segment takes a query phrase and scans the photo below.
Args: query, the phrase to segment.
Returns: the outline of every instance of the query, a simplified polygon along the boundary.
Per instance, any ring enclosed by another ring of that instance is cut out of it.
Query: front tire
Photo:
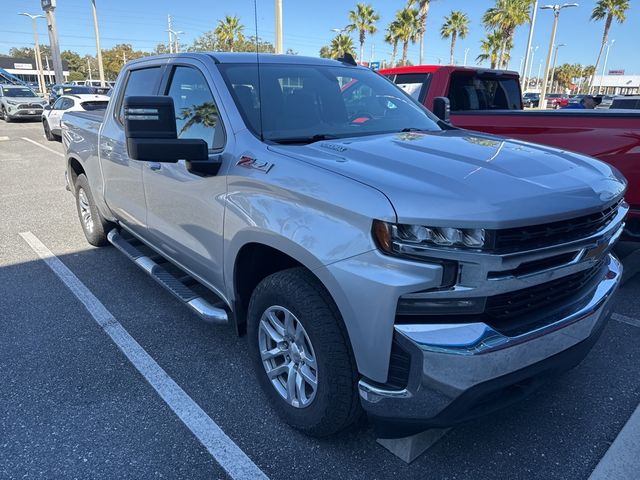
[[[247,330],[250,352],[259,383],[278,414],[287,424],[312,436],[327,436],[342,430],[355,422],[362,413],[357,388],[358,374],[348,338],[339,312],[330,296],[318,279],[304,268],[295,268],[272,274],[260,282],[252,294],[248,309]]]
[[[10,123],[12,120],[8,113],[7,112],[4,106],[3,106],[0,112],[2,117],[6,123]]]
[[[87,240],[90,244],[98,247],[108,245],[107,233],[115,226],[103,218],[95,204],[89,185],[87,178],[84,174],[79,174],[75,183],[75,194],[77,211],[84,234]]]

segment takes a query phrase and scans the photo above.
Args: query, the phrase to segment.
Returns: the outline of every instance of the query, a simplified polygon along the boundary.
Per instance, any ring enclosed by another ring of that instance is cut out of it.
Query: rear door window
[[[120,122],[123,123],[124,119],[124,98],[130,96],[137,96],[154,95],[157,91],[161,70],[159,66],[158,67],[154,67],[132,70],[129,73],[123,95],[120,101],[119,116]]]
[[[508,78],[491,75],[452,74],[451,78],[448,97],[451,105],[451,111],[511,110],[520,110],[522,107],[519,88],[517,79],[512,77]]]

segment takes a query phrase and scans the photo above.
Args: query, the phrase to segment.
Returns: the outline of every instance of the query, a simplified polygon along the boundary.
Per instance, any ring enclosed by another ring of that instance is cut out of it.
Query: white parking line
[[[635,318],[620,314],[616,313],[611,314],[611,318],[617,321],[625,323],[636,327],[640,327],[640,320]]]
[[[596,467],[588,480],[638,480],[640,473],[640,406],[638,406],[623,428]]]
[[[65,155],[61,153],[41,144],[40,143],[33,140],[25,137],[21,137],[21,139],[39,147],[52,153],[53,153],[58,156],[63,157]]]
[[[235,479],[264,479],[268,478],[252,461],[195,402],[157,363],[122,326],[106,308],[76,276],[30,231],[19,234],[34,251],[52,270],[85,307],[94,319],[179,418],[192,432],[229,476]]]

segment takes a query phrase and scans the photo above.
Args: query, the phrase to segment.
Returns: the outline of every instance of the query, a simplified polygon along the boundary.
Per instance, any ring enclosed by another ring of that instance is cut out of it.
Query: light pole
[[[532,77],[532,73],[534,62],[535,53],[539,47],[540,46],[536,46],[535,48],[531,47],[531,60],[530,62],[528,76],[527,76],[524,89],[526,90],[530,81]],[[525,74],[526,76],[526,71]]]
[[[606,71],[606,67],[608,62],[609,51],[611,47],[615,42],[615,40],[611,40],[611,42],[607,42],[606,46],[607,48],[605,56],[604,64],[603,65],[603,69],[598,90],[598,95],[602,94],[601,93],[604,76]]]
[[[467,63],[467,59],[470,48],[465,48],[464,61],[463,66],[465,66],[466,68]]]
[[[44,15],[33,15],[26,13],[19,13],[19,15],[26,16],[32,19],[32,23],[34,38],[34,52],[37,75],[40,93],[43,94],[45,93],[45,82],[43,73],[41,56],[40,52],[38,35],[37,30],[37,18],[44,18]]]
[[[527,73],[529,65],[533,66],[533,54],[536,51],[531,52],[535,25],[538,7],[538,0],[535,0],[532,11],[532,16],[531,20],[526,52],[525,57],[525,61],[524,68],[523,72],[522,85],[523,90],[526,90],[527,82]],[[529,58],[530,52],[531,54],[531,58]],[[531,76],[529,73],[529,78]]]
[[[275,43],[275,54],[283,54],[283,45],[282,22],[282,0],[275,0],[275,36],[276,34]]]
[[[63,70],[58,39],[58,35],[56,23],[55,12],[56,4],[57,0],[41,0],[41,6],[46,15],[49,35],[53,66],[54,68],[56,83],[63,84],[64,80]]]
[[[97,17],[96,0],[91,0],[92,6],[92,12],[94,27],[96,43],[97,58],[98,64],[100,84],[103,89],[105,86],[105,81],[104,72],[100,42],[100,37]]]
[[[550,85],[553,89],[554,78],[556,66],[557,57],[558,53],[558,49],[563,46],[566,46],[566,44],[559,44],[555,46],[555,51],[553,59],[553,65],[550,78],[549,80],[551,85]]]
[[[173,53],[173,49],[172,28],[172,19],[170,14],[168,14],[167,17],[167,22],[168,28],[167,30],[169,38],[168,46],[169,50],[169,53]]]
[[[180,45],[179,41],[180,39],[180,35],[184,34],[184,32],[182,31],[173,31],[172,29],[171,33],[173,34],[174,38],[174,47],[173,49],[174,53],[179,53],[180,49]]]
[[[556,35],[560,11],[564,8],[573,7],[577,7],[578,3],[564,3],[566,4],[545,5],[539,8],[544,9],[549,9],[553,11],[554,19],[551,36],[543,79],[542,90],[540,95],[539,108],[544,109],[546,108],[546,101],[545,97],[547,92],[547,82],[553,49],[555,42]]]

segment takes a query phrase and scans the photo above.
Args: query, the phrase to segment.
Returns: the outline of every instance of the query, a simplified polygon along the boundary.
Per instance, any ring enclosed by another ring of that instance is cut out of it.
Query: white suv
[[[60,139],[61,134],[61,123],[62,115],[67,111],[84,111],[105,110],[109,101],[109,97],[104,95],[90,94],[70,94],[60,96],[52,106],[46,106],[42,114],[42,121],[45,135],[47,139],[51,141]]]

